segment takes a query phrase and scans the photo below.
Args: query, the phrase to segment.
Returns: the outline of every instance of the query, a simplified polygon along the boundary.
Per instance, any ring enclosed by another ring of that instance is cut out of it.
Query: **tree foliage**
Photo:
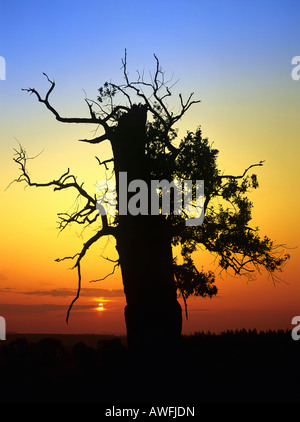
[[[230,271],[235,275],[242,275],[251,279],[255,277],[255,272],[265,269],[274,282],[279,279],[276,273],[282,271],[284,264],[289,258],[289,254],[283,253],[284,248],[280,245],[275,245],[273,241],[266,236],[260,237],[259,227],[251,227],[252,211],[253,204],[247,196],[251,191],[259,187],[257,174],[247,174],[252,167],[262,166],[263,162],[249,166],[240,176],[228,175],[222,175],[217,163],[219,151],[213,147],[207,138],[203,138],[200,126],[195,132],[188,131],[186,135],[180,142],[176,158],[166,151],[160,136],[163,130],[156,119],[148,128],[151,157],[153,161],[153,176],[161,178],[187,180],[204,180],[205,205],[205,215],[204,222],[199,226],[186,227],[184,223],[184,217],[172,216],[173,236],[172,242],[174,246],[180,246],[183,264],[174,263],[174,270],[175,280],[179,293],[183,297],[185,304],[188,297],[194,295],[203,297],[216,295],[218,290],[215,284],[215,274],[211,271],[205,271],[197,269],[198,265],[194,263],[193,254],[199,247],[205,248],[216,257],[221,270]],[[176,131],[172,131],[170,142],[176,138]]]

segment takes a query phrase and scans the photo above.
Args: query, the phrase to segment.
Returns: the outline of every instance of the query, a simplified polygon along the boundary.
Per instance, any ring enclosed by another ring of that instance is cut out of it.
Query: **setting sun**
[[[104,309],[103,303],[99,303],[98,307],[97,308],[98,311],[103,311]]]
[[[104,306],[107,301],[108,303],[108,300],[101,298],[95,298],[94,300],[98,302],[98,305],[96,309],[97,311],[101,311],[100,312],[105,310]]]

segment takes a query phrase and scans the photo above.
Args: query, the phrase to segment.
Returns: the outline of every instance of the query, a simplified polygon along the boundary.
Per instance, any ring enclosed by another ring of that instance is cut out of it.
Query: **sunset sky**
[[[59,123],[47,109],[21,88],[35,87],[43,95],[50,86],[42,72],[55,79],[56,87],[50,98],[53,106],[65,117],[89,117],[84,96],[96,99],[98,88],[107,80],[122,84],[121,60],[126,47],[129,73],[134,79],[137,69],[145,72],[145,77],[155,69],[154,52],[158,57],[167,77],[177,80],[171,105],[176,108],[179,92],[186,98],[192,92],[202,102],[193,106],[178,125],[180,135],[201,125],[203,132],[220,152],[218,161],[220,169],[226,173],[241,174],[250,164],[265,160],[264,166],[257,169],[260,188],[249,195],[254,204],[253,224],[277,243],[287,245],[291,258],[281,275],[282,281],[275,286],[265,273],[257,274],[256,282],[221,274],[213,257],[199,250],[196,261],[199,268],[216,270],[219,295],[212,299],[189,299],[189,319],[183,325],[184,334],[202,330],[216,332],[228,329],[290,329],[293,316],[300,315],[299,236],[300,81],[292,80],[292,58],[300,55],[300,4],[298,0],[267,1],[201,0],[110,0],[51,0],[0,0],[0,55],[6,60],[6,80],[0,80],[0,161],[1,240],[0,263],[0,316],[6,317],[7,331],[39,333],[126,333],[123,312],[125,301],[119,269],[103,281],[91,283],[112,271],[113,263],[104,258],[117,259],[113,241],[102,240],[89,251],[82,265],[82,293],[72,311],[68,326],[65,321],[67,309],[77,290],[77,272],[70,269],[72,261],[55,262],[56,258],[75,255],[86,238],[80,227],[74,227],[58,235],[56,213],[70,210],[76,198],[74,192],[54,192],[50,189],[34,189],[15,183],[5,190],[11,181],[20,174],[12,156],[19,140],[30,156],[40,155],[30,162],[29,170],[33,180],[42,182],[57,178],[69,168],[93,195],[96,191],[96,183],[104,177],[94,156],[109,158],[109,144],[93,145],[77,142],[83,138],[92,138],[96,126]]]

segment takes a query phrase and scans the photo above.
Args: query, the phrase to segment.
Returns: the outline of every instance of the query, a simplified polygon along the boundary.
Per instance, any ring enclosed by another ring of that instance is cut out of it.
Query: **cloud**
[[[64,297],[72,297],[76,294],[76,290],[68,289],[64,288],[43,290],[44,289],[36,290],[19,290],[15,288],[5,287],[7,288],[0,289],[0,293],[10,293],[27,295],[34,296],[41,296]],[[102,298],[109,297],[109,298],[116,297],[124,297],[124,293],[122,289],[112,289],[90,288],[81,288],[81,297],[104,297]]]
[[[189,309],[188,307],[188,313],[197,312],[210,312],[211,310],[212,309],[204,308],[199,308]]]
[[[37,313],[56,311],[66,311],[68,308],[68,306],[59,304],[12,304],[0,303],[0,312],[4,317],[8,314],[20,315],[24,313],[28,314],[29,313]],[[91,304],[87,305],[74,304],[74,308],[83,310],[95,308],[95,305]]]

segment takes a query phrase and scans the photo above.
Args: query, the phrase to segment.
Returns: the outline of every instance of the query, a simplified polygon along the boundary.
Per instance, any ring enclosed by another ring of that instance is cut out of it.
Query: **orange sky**
[[[290,249],[291,259],[281,276],[284,281],[275,285],[263,273],[253,282],[224,275],[217,276],[218,296],[212,299],[189,299],[189,320],[184,322],[184,333],[202,330],[219,332],[226,329],[247,328],[268,329],[291,328],[291,318],[300,313],[299,255],[299,217],[300,199],[298,182],[300,121],[299,116],[300,82],[291,79],[291,58],[299,54],[299,25],[293,24],[297,14],[289,2],[256,12],[260,2],[245,2],[247,13],[231,0],[226,11],[217,1],[219,8],[208,5],[201,9],[197,2],[191,1],[192,8],[182,8],[181,1],[172,2],[172,16],[167,25],[154,28],[150,10],[139,10],[128,31],[120,32],[125,19],[133,19],[120,3],[115,18],[116,38],[114,43],[109,39],[109,28],[91,24],[99,11],[95,2],[88,12],[83,2],[71,11],[59,6],[54,33],[48,8],[37,7],[36,1],[28,1],[26,10],[14,11],[8,3],[0,9],[1,31],[6,30],[0,55],[5,56],[7,64],[7,79],[0,82],[1,176],[0,315],[5,317],[8,331],[56,333],[125,333],[123,310],[125,303],[119,269],[112,276],[98,283],[88,283],[111,272],[113,264],[102,257],[115,258],[113,244],[102,241],[90,250],[82,265],[83,291],[71,314],[69,324],[64,323],[67,309],[77,290],[77,272],[69,270],[72,261],[54,262],[56,258],[75,254],[82,244],[81,231],[77,226],[58,235],[56,213],[68,210],[75,200],[72,192],[54,193],[48,189],[29,189],[17,183],[4,190],[19,173],[11,158],[18,139],[32,157],[44,150],[38,158],[30,163],[30,172],[34,180],[47,181],[62,174],[69,167],[93,194],[96,182],[103,178],[94,155],[109,158],[110,149],[108,144],[93,146],[77,142],[80,138],[91,138],[93,127],[60,124],[32,97],[20,90],[32,85],[44,93],[49,87],[41,72],[55,76],[56,88],[52,95],[53,104],[66,116],[87,116],[83,88],[95,99],[97,88],[110,77],[117,82],[121,81],[120,60],[126,46],[130,71],[134,74],[136,68],[148,70],[154,66],[152,52],[157,53],[164,68],[179,81],[174,90],[187,96],[192,90],[201,102],[189,111],[179,126],[181,135],[201,124],[204,133],[219,151],[219,167],[227,173],[239,174],[252,163],[265,160],[264,166],[257,169],[260,188],[249,196],[254,201],[253,224],[278,243],[286,243]],[[199,267],[217,269],[208,254],[198,252],[196,261]],[[97,39],[111,42],[105,56],[89,44]],[[205,17],[201,26],[197,26],[197,17]],[[180,38],[177,29],[182,24],[184,29]],[[78,32],[79,23],[88,30]],[[150,40],[147,30],[156,33]],[[103,311],[97,310],[99,303],[103,303]],[[7,24],[14,21],[14,31]],[[33,18],[37,26],[29,24]],[[178,41],[175,46],[170,37]],[[139,16],[144,25],[139,26]]]

